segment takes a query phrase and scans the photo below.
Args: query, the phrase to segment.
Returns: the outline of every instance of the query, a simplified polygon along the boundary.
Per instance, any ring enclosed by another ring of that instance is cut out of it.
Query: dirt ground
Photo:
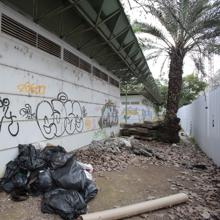
[[[187,193],[189,197],[189,201],[185,204],[138,216],[129,218],[130,220],[153,219],[211,219],[220,219],[220,171],[199,149],[190,143],[186,142],[176,145],[163,144],[156,142],[144,142],[134,141],[133,144],[146,147],[154,151],[154,156],[151,157],[137,156],[121,148],[121,141],[113,140],[109,142],[102,142],[107,148],[99,150],[95,146],[99,143],[94,143],[89,149],[83,150],[76,154],[80,161],[92,163],[95,169],[94,175],[99,191],[95,199],[88,204],[88,211],[91,212],[113,208],[144,201],[181,192]],[[41,213],[40,208],[41,197],[31,197],[27,200],[22,202],[15,202],[11,201],[9,195],[2,192],[0,195],[0,220],[29,220],[33,219],[38,220],[59,220],[59,216],[45,214]],[[113,149],[118,148],[118,152],[109,150],[109,145]],[[193,165],[201,165],[196,167]]]

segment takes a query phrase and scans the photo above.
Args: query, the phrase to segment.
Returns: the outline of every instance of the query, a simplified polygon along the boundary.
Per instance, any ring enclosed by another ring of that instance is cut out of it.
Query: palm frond
[[[143,23],[139,23],[140,26],[141,24],[141,31],[142,33],[151,34],[149,35],[153,36],[162,41],[168,46],[170,47],[172,45],[171,43],[166,37],[162,31],[158,28],[152,25]]]

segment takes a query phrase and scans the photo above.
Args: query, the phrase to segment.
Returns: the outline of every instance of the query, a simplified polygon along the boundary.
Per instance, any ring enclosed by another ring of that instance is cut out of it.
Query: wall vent
[[[93,74],[97,77],[106,81],[107,83],[108,81],[108,75],[103,72],[97,68],[95,67],[93,67]]]
[[[68,62],[69,63],[74,65],[75,66],[79,67],[79,57],[74,54],[66,49],[64,49],[64,52],[63,57],[64,61]]]
[[[61,47],[57,44],[50,40],[39,34],[38,37],[38,42],[37,47],[42,50],[46,52],[59,58],[61,57]]]
[[[26,43],[27,43],[44,51],[59,58],[61,58],[61,46],[41,35],[32,30],[27,27],[4,14],[2,14],[1,23],[1,31]],[[63,52],[63,60],[88,72],[91,73],[92,68],[91,64],[84,60],[79,58],[79,57],[74,54],[66,49],[64,49]],[[93,66],[93,74],[97,77],[104,80],[117,87],[119,87],[119,82],[116,80],[110,77],[106,74],[97,68]]]
[[[101,78],[100,75],[100,70],[95,67],[93,67],[93,75],[94,75],[99,78]]]
[[[33,46],[36,46],[37,38],[37,33],[30,29],[26,27],[20,23],[9,17],[4,14],[2,14],[2,18],[1,29],[2,32],[14,37],[20,40]]]
[[[82,59],[80,59],[79,67],[84,70],[90,73],[91,73],[91,64],[90,64],[84,60]]]
[[[101,71],[100,70],[101,74],[101,78],[107,82],[108,82],[108,75]]]
[[[119,88],[119,82],[111,77],[109,77],[109,80],[110,84],[111,84]]]

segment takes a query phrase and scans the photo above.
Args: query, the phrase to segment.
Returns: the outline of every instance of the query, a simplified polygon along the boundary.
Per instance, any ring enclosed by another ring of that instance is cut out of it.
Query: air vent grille
[[[97,77],[106,81],[107,83],[108,81],[108,75],[103,72],[97,68],[95,67],[93,67],[93,74]]]
[[[38,35],[38,43],[37,47],[42,50],[46,52],[59,58],[61,57],[61,47],[57,44],[50,40],[46,38],[41,35]]]
[[[80,59],[80,62],[79,67],[84,70],[90,73],[91,73],[91,64],[90,64],[84,60]]]
[[[2,32],[14,37],[20,40],[33,46],[36,46],[37,33],[30,29],[26,27],[20,23],[12,19],[4,14],[2,14],[2,19],[1,30]]]
[[[109,80],[110,84],[111,84],[119,88],[119,82],[111,77],[109,77]]]
[[[38,48],[46,52],[59,58],[61,58],[61,46],[41,35],[32,30],[27,27],[4,14],[2,14],[1,31],[26,43],[30,45]],[[64,49],[63,52],[63,60],[88,72],[91,73],[92,68],[91,64],[84,60],[79,58],[79,57],[74,54],[66,49]],[[119,87],[119,82],[116,80],[108,76],[108,75],[97,68],[93,66],[93,74],[97,77],[104,80],[117,87]]]
[[[101,78],[107,82],[108,82],[108,75],[102,72],[101,73]]]
[[[100,70],[95,67],[93,67],[93,75],[94,75],[99,78],[101,78],[100,75]]]
[[[74,54],[66,49],[64,49],[64,53],[63,57],[64,61],[65,61],[69,63],[74,65],[75,66],[79,67],[79,57]]]

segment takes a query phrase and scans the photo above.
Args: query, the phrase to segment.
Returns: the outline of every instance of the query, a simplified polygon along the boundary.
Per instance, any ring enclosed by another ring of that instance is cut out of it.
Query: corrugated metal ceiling
[[[91,59],[95,59],[99,64],[104,66],[110,71],[122,80],[128,80],[132,77],[138,77],[145,86],[147,90],[156,102],[160,102],[160,96],[158,90],[137,40],[128,20],[120,3],[118,0],[18,0],[0,0],[3,2],[32,17],[34,21],[48,30],[54,33],[68,43],[79,50],[88,55]]]

